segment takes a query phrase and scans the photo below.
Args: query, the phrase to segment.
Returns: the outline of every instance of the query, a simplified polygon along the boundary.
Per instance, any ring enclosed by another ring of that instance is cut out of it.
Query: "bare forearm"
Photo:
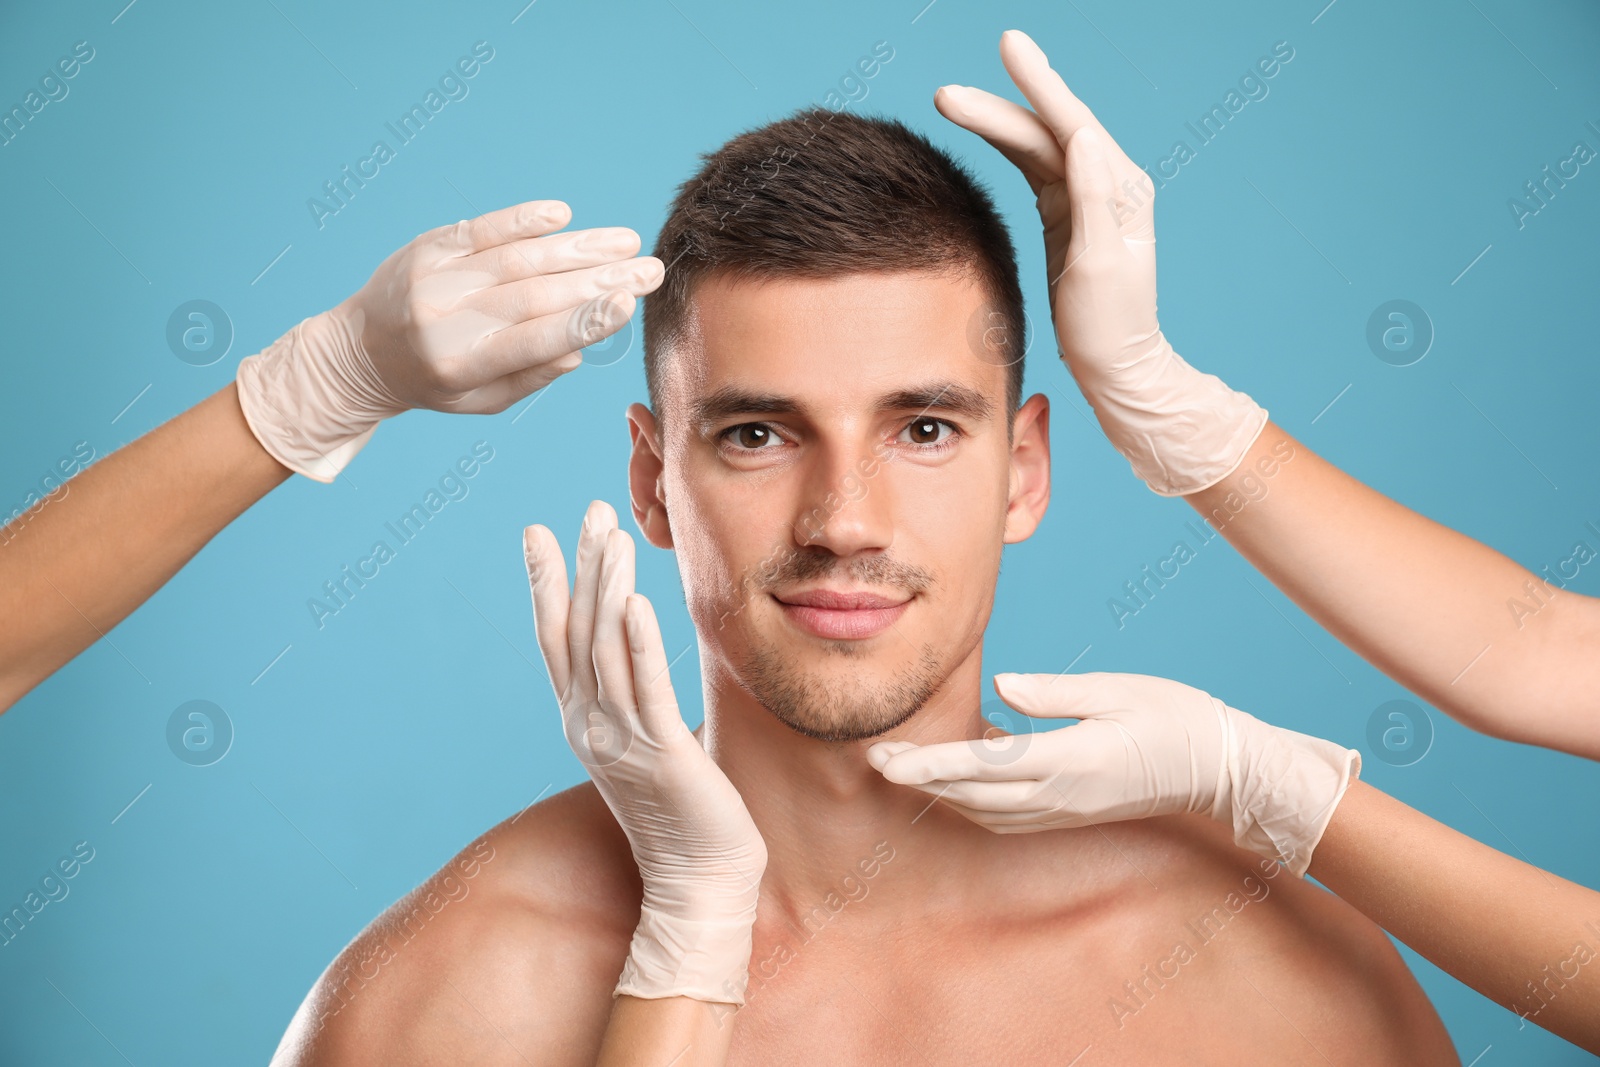
[[[1600,893],[1520,862],[1451,829],[1360,781],[1352,783],[1316,850],[1308,873],[1426,958],[1487,997],[1587,1050],[1600,1053]]]
[[[291,473],[264,450],[248,428],[232,383],[206,400],[76,475],[54,496],[0,530],[0,712],[112,628],[154,593],[219,531]]]
[[[686,997],[647,999],[623,995],[616,998],[597,1062],[599,1067],[719,1067],[726,1062],[732,1031],[732,1018],[736,1008],[731,1004],[712,1003]]]
[[[1348,476],[1270,422],[1237,471],[1214,487],[1186,497],[1250,562],[1333,635],[1397,681],[1467,725],[1490,734],[1600,758],[1600,601],[1561,590],[1485,545],[1426,518]]]

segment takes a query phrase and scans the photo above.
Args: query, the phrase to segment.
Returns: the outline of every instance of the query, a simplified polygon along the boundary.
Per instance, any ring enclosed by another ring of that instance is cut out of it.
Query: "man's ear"
[[[637,402],[630,405],[626,413],[632,445],[629,467],[630,500],[635,520],[647,542],[655,547],[669,550],[674,547],[667,515],[664,482],[664,462],[659,450],[656,418],[647,406]]]
[[[1036,529],[1048,507],[1050,492],[1049,404],[1045,394],[1035,394],[1020,407],[1014,419],[1012,448],[1010,458],[1009,492],[1003,542],[1009,544],[1026,540]]]

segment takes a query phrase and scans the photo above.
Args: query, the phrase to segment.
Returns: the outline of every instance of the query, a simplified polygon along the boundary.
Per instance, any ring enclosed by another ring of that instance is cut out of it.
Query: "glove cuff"
[[[359,334],[336,308],[305,319],[261,352],[241,360],[235,379],[243,416],[261,445],[285,467],[321,483],[330,483],[372,436],[380,420],[405,409],[373,374],[360,342]]]
[[[644,906],[614,996],[627,995],[642,998],[660,998],[680,996],[716,1003],[744,1004],[752,945],[755,908],[753,900],[744,913],[712,921],[687,920]]]
[[[1360,775],[1360,752],[1314,736],[1274,727],[1249,719],[1252,753],[1229,760],[1234,842],[1264,857],[1280,860],[1296,877],[1303,877],[1310,865],[1313,853],[1351,782]]]
[[[1248,395],[1230,388],[1219,378],[1191,367],[1162,336],[1156,348],[1133,365],[1118,372],[1119,381],[1082,390],[1109,440],[1152,491],[1164,496],[1188,495],[1211,487],[1235,471],[1266,425],[1269,414]]]

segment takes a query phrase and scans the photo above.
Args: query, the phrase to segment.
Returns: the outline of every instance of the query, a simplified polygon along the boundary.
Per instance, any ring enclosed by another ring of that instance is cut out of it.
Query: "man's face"
[[[916,271],[751,281],[714,276],[697,285],[685,338],[663,361],[659,454],[651,442],[656,423],[641,405],[634,405],[634,511],[652,544],[675,548],[690,615],[714,661],[779,719],[804,735],[837,742],[875,737],[909,719],[978,646],[990,612],[1003,543],[1029,536],[1049,500],[1045,398],[1033,397],[1016,418],[1023,472],[1007,435],[1005,365],[970,340],[988,302],[978,282],[932,272]]]

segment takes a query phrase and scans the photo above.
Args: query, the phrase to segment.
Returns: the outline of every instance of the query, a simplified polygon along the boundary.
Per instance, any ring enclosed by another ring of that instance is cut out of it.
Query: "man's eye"
[[[930,446],[943,445],[958,432],[956,427],[945,420],[925,417],[919,417],[908,424],[902,432],[902,439],[911,444]],[[941,429],[948,432],[941,435]]]
[[[741,450],[750,451],[766,449],[772,442],[779,440],[775,434],[764,424],[758,423],[736,425],[724,431],[721,436],[726,440],[731,440]]]

